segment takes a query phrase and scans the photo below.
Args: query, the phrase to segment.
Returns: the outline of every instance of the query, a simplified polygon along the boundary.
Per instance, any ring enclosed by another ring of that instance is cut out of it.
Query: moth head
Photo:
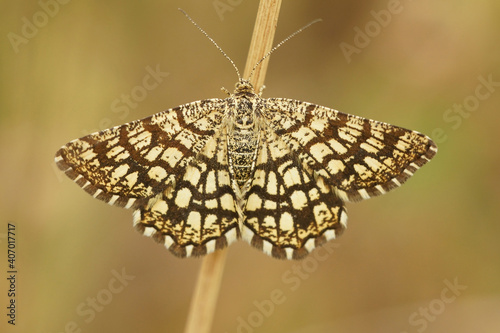
[[[252,84],[247,80],[243,79],[240,79],[235,85],[235,90],[234,94],[236,95],[243,94],[254,94],[254,88]]]

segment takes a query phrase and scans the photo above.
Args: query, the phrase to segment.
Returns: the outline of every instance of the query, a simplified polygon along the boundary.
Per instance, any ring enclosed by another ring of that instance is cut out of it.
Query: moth
[[[333,109],[306,102],[283,98],[262,98],[262,91],[257,93],[248,79],[242,79],[236,66],[212,39],[207,36],[234,66],[239,78],[233,93],[223,99],[216,98],[197,101],[166,110],[146,118],[91,134],[72,141],[61,147],[56,154],[55,162],[62,171],[92,196],[113,205],[133,210],[133,224],[138,231],[162,244],[178,257],[201,256],[226,247],[238,239],[242,239],[270,256],[281,259],[300,259],[322,244],[339,236],[346,227],[347,217],[345,203],[363,200],[383,194],[401,185],[436,154],[437,148],[430,138],[417,132],[381,122],[343,113]],[[254,69],[274,50],[306,26],[283,41],[255,65]],[[204,31],[188,17],[205,35]]]

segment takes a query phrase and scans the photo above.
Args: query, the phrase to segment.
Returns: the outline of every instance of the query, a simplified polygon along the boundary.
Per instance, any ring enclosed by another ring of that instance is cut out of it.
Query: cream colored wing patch
[[[228,170],[227,133],[223,130],[207,141],[206,145],[190,163],[183,169],[178,181],[174,184],[169,186],[156,198],[151,200],[147,206],[137,210],[134,216],[134,225],[139,231],[161,243],[173,253],[180,257],[198,256],[210,253],[217,249],[222,249],[238,239],[240,234],[238,222],[240,218],[237,207],[237,199],[232,187],[231,178]]]

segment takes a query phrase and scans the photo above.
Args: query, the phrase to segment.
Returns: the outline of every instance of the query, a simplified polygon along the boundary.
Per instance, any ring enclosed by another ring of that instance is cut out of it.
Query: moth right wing
[[[343,203],[335,194],[332,187],[325,182],[321,177],[315,177],[312,169],[300,162],[298,154],[293,150],[272,129],[265,129],[260,134],[259,147],[256,154],[255,167],[248,189],[245,193],[243,210],[245,217],[242,230],[242,239],[271,256],[280,259],[300,259],[304,257],[314,249],[327,241],[338,237],[346,227],[347,219],[347,213]]]
[[[402,184],[437,153],[437,147],[431,139],[420,133],[389,124],[344,113],[325,107],[305,102],[281,98],[271,98],[266,100],[264,116],[268,125],[298,155],[300,160],[328,183],[334,187],[336,195],[343,201],[357,201],[386,193]]]

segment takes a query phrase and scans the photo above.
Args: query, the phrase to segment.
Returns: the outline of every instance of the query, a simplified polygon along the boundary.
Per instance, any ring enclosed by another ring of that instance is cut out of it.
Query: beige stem
[[[185,333],[209,333],[211,328],[216,306],[217,297],[219,292],[225,260],[227,253],[227,248],[213,253],[206,256],[203,260],[188,316]],[[248,78],[253,67],[265,54],[271,50],[282,0],[261,0],[259,6],[255,25],[243,78]],[[268,57],[256,70],[251,80],[256,92],[263,85],[269,60]]]

